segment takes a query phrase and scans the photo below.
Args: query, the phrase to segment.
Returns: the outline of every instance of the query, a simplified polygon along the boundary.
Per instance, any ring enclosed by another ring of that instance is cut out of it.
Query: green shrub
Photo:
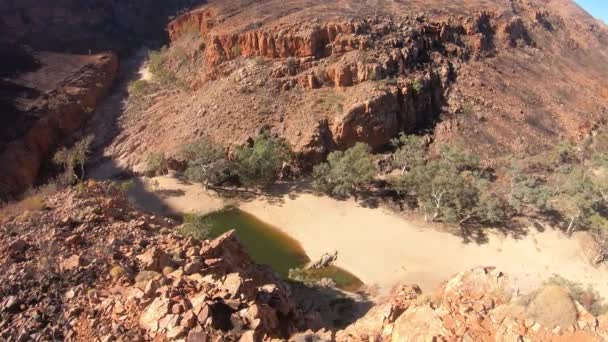
[[[510,185],[509,202],[513,209],[518,213],[523,213],[528,209],[540,212],[548,211],[551,195],[551,189],[537,177],[525,174],[518,165],[514,164],[510,171]]]
[[[163,152],[153,152],[148,154],[146,161],[147,172],[154,175],[158,175],[166,173],[168,170],[168,162]]]
[[[182,149],[181,154],[183,158],[187,161],[199,161],[203,163],[208,164],[224,158],[225,158],[224,148],[214,143],[208,139],[200,139],[193,143],[187,145]]]
[[[402,175],[410,168],[420,164],[424,162],[427,149],[421,136],[401,134],[398,138],[392,139],[391,144],[398,149],[393,153],[392,163],[394,168],[400,169]]]
[[[235,164],[239,178],[245,185],[270,183],[275,180],[277,175],[284,163],[288,162],[291,158],[291,151],[289,145],[282,139],[276,137],[272,137],[268,132],[264,132],[254,139],[253,146],[240,146],[236,148],[236,153]]]
[[[314,180],[313,185],[317,190],[333,195],[343,197],[353,194],[363,185],[372,181],[376,173],[376,170],[372,160],[372,156],[369,150],[369,146],[363,143],[357,143],[355,146],[345,151],[334,151],[328,155],[327,162],[315,166],[313,170],[313,176]]]
[[[413,90],[416,94],[418,94],[422,91],[423,87],[422,83],[418,80],[414,80],[411,86]]]
[[[146,81],[148,80],[141,79],[131,82],[128,88],[129,94],[131,96],[136,97],[140,97],[144,95],[148,92],[151,87],[150,82]]]
[[[113,181],[110,185],[111,188],[116,191],[124,195],[125,194],[131,189],[135,186],[135,184],[133,180],[127,180],[129,181],[117,182]]]
[[[64,147],[58,150],[53,157],[53,162],[63,168],[64,172],[60,178],[61,181],[67,185],[73,184],[84,179],[85,173],[85,166],[90,147],[94,138],[93,136],[88,136],[76,142],[70,149]]]

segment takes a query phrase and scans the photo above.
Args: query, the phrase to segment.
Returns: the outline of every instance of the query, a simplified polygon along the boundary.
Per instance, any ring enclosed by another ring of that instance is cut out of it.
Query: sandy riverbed
[[[422,223],[412,223],[388,210],[380,208],[371,209],[363,207],[353,200],[341,201],[305,192],[297,192],[277,198],[258,197],[241,203],[241,209],[284,231],[299,241],[308,255],[313,259],[326,252],[337,250],[339,254],[337,265],[352,272],[367,284],[385,290],[398,283],[417,283],[425,290],[431,290],[455,273],[477,266],[495,266],[504,271],[514,280],[523,293],[536,287],[554,274],[591,286],[608,298],[608,273],[605,266],[598,268],[593,267],[585,260],[578,238],[567,238],[562,232],[549,229],[543,232],[532,229],[519,240],[499,233],[490,233],[486,244],[466,243],[461,238],[449,233],[439,231]],[[168,177],[158,177],[157,192],[176,195],[175,197],[165,196],[160,201],[173,211],[207,213],[221,207],[224,201],[216,195],[203,191],[200,186],[183,184]]]

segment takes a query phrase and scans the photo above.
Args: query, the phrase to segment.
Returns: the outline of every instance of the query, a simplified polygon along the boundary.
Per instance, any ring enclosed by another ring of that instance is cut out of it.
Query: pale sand
[[[169,176],[163,176],[151,178],[142,177],[135,179],[135,185],[129,192],[130,199],[137,205],[149,211],[165,215],[174,214],[194,213],[203,215],[220,210],[225,207],[225,201],[217,195],[205,190],[200,184],[186,183]]]
[[[241,204],[241,209],[282,230],[299,241],[312,260],[326,252],[337,250],[339,254],[336,264],[358,276],[366,285],[377,286],[382,292],[399,283],[415,283],[428,292],[456,273],[478,266],[495,266],[508,274],[522,292],[527,292],[537,287],[554,274],[591,286],[608,299],[608,273],[605,266],[594,268],[587,262],[577,239],[566,237],[563,233],[550,229],[540,233],[532,228],[528,234],[517,240],[499,233],[490,234],[488,243],[482,244],[471,243],[465,244],[461,238],[449,233],[439,231],[430,226],[410,222],[394,213],[382,208],[371,209],[362,207],[354,200],[340,201],[327,197],[304,193],[292,193],[279,201],[275,198],[268,200],[262,197]],[[167,197],[160,199],[171,211],[207,213],[221,208],[224,202],[217,196],[204,191],[200,185],[185,185],[169,177],[157,177],[161,190],[182,190],[184,194],[174,197]],[[146,182],[148,189],[154,190],[150,182]]]
[[[460,237],[428,227],[418,227],[386,209],[375,209],[363,208],[353,200],[337,201],[328,197],[320,197],[310,194],[299,194],[292,199],[285,197],[282,204],[272,204],[262,198],[243,204],[241,208],[264,221],[281,229],[299,241],[312,260],[326,252],[337,250],[339,254],[336,264],[355,274],[366,284],[379,286],[383,290],[389,289],[397,283],[415,283],[425,290],[432,290],[452,275],[476,266],[494,266],[506,272],[515,282],[522,292],[527,292],[537,287],[554,274],[558,274],[564,278],[592,286],[608,298],[608,274],[603,266],[599,268],[592,267],[586,260],[576,238],[569,239],[560,231],[550,230],[541,233],[533,229],[524,237],[517,240],[499,233],[490,234],[488,243],[482,244],[470,243],[466,245]]]

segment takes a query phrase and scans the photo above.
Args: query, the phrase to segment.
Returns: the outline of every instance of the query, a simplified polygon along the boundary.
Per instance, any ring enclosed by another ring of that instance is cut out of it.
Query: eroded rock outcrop
[[[545,341],[559,340],[578,341],[600,341],[608,337],[608,326],[597,323],[606,319],[602,317],[596,320],[582,305],[572,299],[572,295],[563,287],[549,286],[526,296],[517,296],[513,285],[505,274],[493,268],[477,268],[457,275],[435,292],[426,296],[414,287],[402,287],[397,289],[388,302],[372,308],[366,316],[344,330],[336,332],[335,341],[390,341],[427,340],[450,341],[454,340],[477,341],[518,341],[522,340]]]

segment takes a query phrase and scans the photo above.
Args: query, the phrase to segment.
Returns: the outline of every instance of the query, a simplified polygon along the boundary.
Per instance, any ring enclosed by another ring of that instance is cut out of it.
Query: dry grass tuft
[[[40,211],[44,208],[45,203],[44,202],[46,197],[56,192],[58,187],[54,184],[50,184],[41,187],[33,191],[28,192],[23,199],[14,202],[10,202],[0,207],[0,223],[14,218],[21,215],[27,215],[30,213]]]
[[[568,289],[555,285],[547,285],[531,295],[530,295],[527,301],[526,310],[527,315],[544,326],[551,328],[558,326],[563,328],[567,328],[576,323],[577,317],[577,309]]]

